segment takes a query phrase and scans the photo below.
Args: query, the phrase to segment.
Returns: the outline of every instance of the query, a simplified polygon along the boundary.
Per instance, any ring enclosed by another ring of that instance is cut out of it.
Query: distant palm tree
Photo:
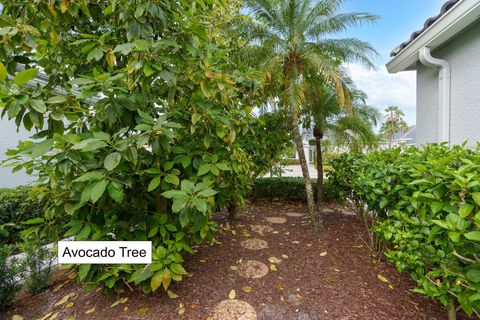
[[[383,123],[380,131],[385,137],[389,142],[389,146],[390,150],[393,147],[394,139],[397,133],[401,133],[405,132],[408,128],[408,124],[406,122],[403,118],[405,116],[403,112],[399,107],[395,106],[390,106],[385,109],[384,123]]]
[[[322,227],[322,220],[321,213],[315,203],[306,159],[303,148],[303,142],[299,127],[299,115],[306,102],[306,90],[311,84],[307,78],[307,74],[317,74],[321,76],[325,83],[333,83],[341,100],[345,96],[338,68],[343,62],[359,62],[368,67],[374,67],[370,60],[377,52],[367,43],[354,38],[342,39],[329,38],[332,34],[343,31],[349,27],[376,20],[377,16],[366,13],[339,13],[343,0],[251,0],[247,3],[253,10],[257,25],[254,33],[257,37],[251,40],[258,45],[254,57],[264,70],[268,71],[271,78],[279,79],[278,83],[272,82],[272,87],[279,90],[270,93],[280,97],[280,104],[288,108],[290,112],[293,134],[302,170],[307,196],[308,208],[311,221],[318,227]]]

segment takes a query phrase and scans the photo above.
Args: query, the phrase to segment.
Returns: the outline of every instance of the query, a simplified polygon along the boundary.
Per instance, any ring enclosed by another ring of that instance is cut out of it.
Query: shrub
[[[240,2],[223,0],[201,2],[177,1],[146,1],[109,0],[105,1],[72,1],[54,2],[46,9],[32,2],[2,1],[5,27],[15,27],[21,20],[29,25],[12,37],[4,37],[1,48],[0,79],[2,115],[28,130],[34,129],[38,132],[33,140],[19,144],[18,149],[8,151],[7,164],[34,174],[49,188],[42,193],[49,201],[42,224],[66,218],[68,230],[63,236],[75,236],[77,240],[152,240],[153,262],[146,267],[142,265],[80,265],[77,280],[87,282],[87,290],[99,285],[120,290],[129,282],[147,293],[163,288],[167,290],[172,281],[179,281],[188,273],[182,265],[185,255],[193,253],[192,245],[213,239],[216,223],[209,217],[220,202],[241,201],[253,175],[254,163],[239,141],[247,132],[261,89],[261,73],[243,64],[237,51],[243,40],[226,36],[233,17],[240,11]],[[48,77],[46,85],[31,86],[26,83],[34,78],[41,69]],[[20,60],[26,69],[18,72],[17,65]],[[44,232],[45,228],[31,228],[35,232]]]
[[[0,245],[13,244],[21,240],[20,232],[28,228],[28,225],[21,223],[36,218],[43,217],[43,213],[44,201],[37,199],[38,192],[35,188],[27,187],[19,187],[15,188],[4,188],[0,189]]]
[[[456,302],[470,315],[480,310],[480,226],[480,145],[475,149],[470,149],[463,146],[456,146],[451,149],[445,146],[432,144],[422,150],[411,148],[402,151],[398,149],[378,152],[365,156],[345,155],[333,161],[334,172],[329,175],[330,185],[335,188],[335,192],[356,204],[359,209],[367,208],[377,220],[375,231],[379,237],[392,244],[392,248],[386,252],[387,258],[395,263],[398,269],[408,271],[419,286],[415,291],[436,298],[449,309],[449,315],[453,317]]]
[[[0,310],[4,310],[10,304],[14,297],[16,292],[19,290],[20,286],[16,281],[19,274],[19,271],[17,261],[14,259],[8,259],[12,252],[12,246],[2,246],[0,249]]]
[[[274,178],[259,178],[255,180],[250,197],[251,199],[274,198],[279,198],[287,200],[299,200],[306,201],[306,195],[304,181],[302,177],[276,177]],[[332,200],[333,196],[329,186],[325,185],[324,192],[324,200],[327,201]],[[316,197],[315,189],[316,179],[312,179],[312,187]]]
[[[54,253],[50,250],[44,247],[37,242],[25,242],[20,247],[25,254],[25,258],[20,263],[20,268],[22,272],[22,277],[24,280],[24,287],[29,293],[35,294],[41,292],[49,286],[54,268],[53,263]]]

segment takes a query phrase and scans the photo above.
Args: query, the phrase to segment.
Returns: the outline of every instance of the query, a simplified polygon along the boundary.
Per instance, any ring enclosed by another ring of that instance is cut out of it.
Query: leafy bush
[[[8,259],[12,252],[12,246],[2,246],[0,249],[0,310],[4,310],[10,303],[13,299],[16,292],[20,289],[20,285],[16,281],[19,274],[19,270],[17,262],[15,259]]]
[[[193,253],[192,245],[212,238],[217,224],[209,217],[215,208],[233,201],[241,202],[253,180],[255,165],[240,140],[247,132],[261,84],[261,74],[242,63],[237,50],[245,40],[227,35],[233,16],[239,12],[240,2],[223,0],[194,2],[184,1],[113,0],[101,1],[56,1],[48,6],[39,6],[34,2],[2,1],[2,25],[13,33],[4,38],[0,51],[0,100],[2,115],[28,130],[34,129],[38,132],[32,141],[21,143],[17,149],[9,152],[8,164],[36,175],[48,188],[41,192],[48,201],[41,228],[31,228],[32,232],[42,232],[60,219],[68,219],[66,236],[74,236],[79,240],[152,240],[153,262],[147,266],[133,265],[83,265],[78,267],[78,280],[87,282],[88,290],[99,284],[109,289],[120,289],[128,282],[148,292],[168,288],[172,281],[180,281],[187,272],[182,266],[184,254]],[[41,68],[48,77],[47,83],[31,86],[26,83],[35,78]],[[17,72],[19,60],[25,65],[25,70]],[[55,236],[59,230],[50,229],[49,235]],[[20,20],[26,28],[16,28]]]
[[[386,252],[387,258],[395,263],[398,269],[408,271],[419,286],[415,291],[436,298],[449,309],[449,314],[453,317],[456,301],[468,315],[480,311],[480,146],[475,149],[470,149],[463,146],[456,146],[451,149],[445,146],[432,144],[421,150],[414,148],[403,150],[398,149],[378,152],[368,155],[345,155],[332,162],[335,171],[329,175],[330,185],[338,195],[352,201],[361,211],[365,206],[377,219],[376,233],[383,239],[392,244],[392,248]]]
[[[50,283],[54,267],[53,265],[54,253],[50,250],[44,247],[37,242],[25,242],[20,247],[25,256],[20,263],[20,267],[24,281],[23,287],[29,292],[33,294],[39,293],[48,287]]]
[[[274,198],[279,198],[289,200],[301,200],[306,201],[306,195],[304,181],[302,177],[276,177],[274,178],[259,178],[255,180],[250,197],[251,199]],[[325,186],[324,193],[324,200],[327,201],[332,200],[333,196],[329,186]],[[316,183],[316,179],[312,179],[312,188],[315,193],[316,191],[315,185]]]
[[[24,222],[37,218],[43,217],[44,201],[38,199],[39,192],[37,188],[27,187],[18,187],[16,188],[4,188],[0,189],[0,245],[11,244],[15,244],[21,240],[21,232],[30,226]]]

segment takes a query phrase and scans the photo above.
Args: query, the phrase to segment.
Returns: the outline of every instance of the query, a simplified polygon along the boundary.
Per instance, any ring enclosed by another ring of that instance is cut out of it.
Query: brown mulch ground
[[[222,216],[217,217],[222,227],[215,238],[220,243],[199,247],[197,255],[187,258],[186,267],[190,274],[180,283],[175,283],[170,289],[180,297],[175,299],[169,298],[163,291],[148,295],[138,292],[127,292],[117,295],[109,295],[99,291],[86,292],[62,271],[56,275],[55,282],[46,292],[33,296],[23,293],[6,313],[0,314],[0,319],[11,319],[12,315],[18,314],[27,319],[37,319],[49,314],[57,319],[108,319],[206,319],[214,316],[214,309],[235,290],[235,299],[253,307],[257,319],[270,319],[274,320],[291,319],[446,319],[446,313],[442,306],[428,298],[408,291],[415,286],[407,274],[399,274],[392,265],[382,261],[373,261],[362,239],[365,235],[363,225],[355,216],[336,212],[327,214],[325,218],[326,232],[319,235],[314,233],[309,226],[306,216],[286,216],[290,212],[306,212],[305,204],[299,203],[272,201],[263,201],[250,204],[246,213],[236,225],[230,227]],[[269,266],[268,274],[260,278],[245,278],[240,275],[241,264],[248,260],[255,260]],[[265,240],[268,244],[268,248],[249,250],[241,245],[242,241],[254,238]],[[286,219],[285,223],[268,223],[266,217],[282,217]],[[53,305],[71,292],[72,294],[68,301],[58,306]],[[126,302],[110,307],[118,298],[129,298]],[[239,319],[250,320],[252,314],[247,312]],[[385,277],[389,282],[380,281],[378,275]],[[216,319],[227,319],[224,313]],[[251,226],[266,225],[272,228],[255,227]],[[64,283],[63,287],[58,291],[58,286]]]

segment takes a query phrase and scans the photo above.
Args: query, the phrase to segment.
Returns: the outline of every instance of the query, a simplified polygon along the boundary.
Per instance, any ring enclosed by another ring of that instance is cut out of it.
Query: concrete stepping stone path
[[[268,266],[261,262],[253,260],[246,260],[241,262],[238,266],[237,270],[240,275],[245,278],[247,278],[256,279],[261,278],[268,274]]]
[[[208,320],[257,320],[257,316],[255,310],[251,305],[246,302],[239,300],[232,299],[234,300],[225,300],[219,303],[215,308],[213,312],[213,316],[208,318]]]
[[[290,212],[286,213],[287,216],[292,217],[301,217],[305,216],[305,213],[299,212]]]
[[[247,249],[250,250],[259,250],[263,249],[268,248],[268,242],[267,242],[264,240],[256,238],[250,238],[252,239],[247,239],[243,241],[240,243],[242,247]]]
[[[287,220],[286,218],[280,217],[268,217],[266,218],[265,218],[267,222],[275,224],[282,224],[286,222]]]
[[[253,232],[257,233],[262,236],[263,236],[269,233],[272,233],[274,230],[271,226],[267,225],[252,225],[251,228]]]

